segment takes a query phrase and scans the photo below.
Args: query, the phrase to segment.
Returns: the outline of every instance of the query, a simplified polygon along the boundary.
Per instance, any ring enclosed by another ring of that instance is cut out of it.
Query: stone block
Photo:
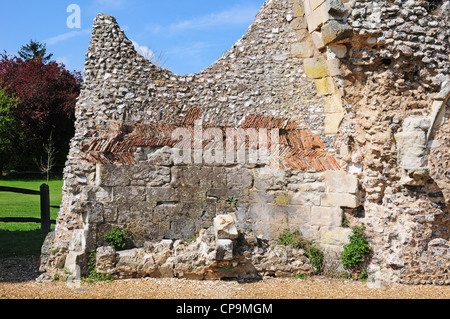
[[[180,192],[175,189],[171,188],[163,187],[148,187],[147,190],[147,198],[146,196],[147,201],[156,202],[164,202],[162,201],[171,202],[175,202],[180,200],[181,196]]]
[[[284,170],[275,169],[271,169],[266,166],[255,170],[255,175],[254,186],[259,190],[275,190],[282,189],[286,183],[285,174]]]
[[[108,273],[112,271],[115,266],[116,260],[116,251],[113,247],[109,246],[103,246],[96,249],[96,271],[99,273]]]
[[[119,165],[112,165],[110,164],[106,165],[100,164],[96,164],[95,185],[98,186],[106,187],[121,186],[126,186],[130,184],[130,177],[131,179],[129,168],[125,166]]]
[[[349,174],[344,171],[325,171],[325,191],[331,193],[342,193],[357,194],[358,190],[358,178],[354,175]]]
[[[311,216],[311,206],[300,205],[298,206],[289,206],[285,207],[284,211],[286,212],[287,218],[287,222],[289,226],[299,226],[307,224],[309,224],[311,219],[310,214]]]
[[[359,206],[360,204],[358,196],[352,194],[340,193],[326,193],[322,195],[321,204],[321,206],[330,207],[340,207],[355,208]]]
[[[311,14],[313,10],[311,7],[310,2],[309,0],[301,0],[303,3],[303,7],[304,15],[306,15],[307,16]]]
[[[340,67],[340,63],[338,59],[327,59],[327,64],[328,74],[331,76],[340,76],[341,74]]]
[[[325,0],[304,0],[304,2],[305,2],[309,1],[310,5],[310,7],[313,11],[314,10],[319,6],[325,2]]]
[[[345,17],[349,10],[348,9],[341,1],[342,0],[327,0],[324,2],[324,6],[325,6],[327,11],[333,18],[337,19],[341,19]],[[317,1],[322,1],[320,0],[314,0]]]
[[[309,58],[313,56],[314,54],[314,48],[312,42],[308,39],[306,39],[302,42],[298,43],[294,43],[291,48],[291,56],[297,58]]]
[[[311,209],[311,225],[320,226],[327,226],[340,227],[342,224],[343,214],[343,210],[339,207],[327,207],[313,206]]]
[[[324,57],[320,57],[316,58],[305,58],[303,62],[304,62],[304,70],[306,74],[309,78],[316,79],[323,78],[327,76],[328,74],[326,63],[326,61]]]
[[[227,187],[232,188],[248,189],[253,187],[254,176],[252,170],[244,168],[229,168],[231,169],[226,169],[226,179]]]
[[[171,178],[171,172],[169,167],[160,166],[154,165],[142,164],[138,164],[140,165],[135,165],[131,167],[130,172],[131,170],[131,177],[133,181],[140,181],[142,185],[155,186],[153,187],[162,186],[170,182]]]
[[[307,33],[307,22],[305,17],[295,17],[290,23],[290,27],[294,30],[299,31],[299,30],[304,31]],[[300,40],[303,39],[302,37]]]
[[[337,134],[338,132],[339,127],[344,117],[344,113],[342,112],[340,113],[327,113],[325,117],[324,126],[324,133],[327,134]]]
[[[110,202],[112,199],[112,189],[113,188],[109,187],[86,186],[82,189],[80,201],[97,201]]]
[[[168,166],[173,165],[172,150],[170,147],[166,146],[164,147],[159,149],[153,150],[149,150],[145,152],[147,162],[152,165],[158,165]]]
[[[332,245],[343,246],[349,243],[349,238],[352,234],[352,229],[348,228],[340,227],[321,227],[319,231],[321,244]]]
[[[291,205],[315,205],[319,206],[321,201],[321,194],[317,192],[292,192],[289,201],[290,206]]]
[[[129,201],[127,202],[145,201],[146,199],[146,187],[136,186],[128,187],[117,187],[113,188],[113,200],[116,201]]]
[[[341,44],[330,44],[328,47],[332,53],[334,53],[335,56],[340,59],[345,57],[347,53],[347,48],[345,45]]]
[[[346,38],[351,36],[353,31],[351,27],[347,23],[335,20],[329,20],[323,25],[321,29],[322,33],[322,38],[325,45],[337,41],[342,40]]]
[[[316,87],[317,91],[317,95],[321,96],[334,94],[336,92],[336,88],[333,79],[330,77],[325,77],[327,78],[319,79],[315,80]]]
[[[327,96],[324,97],[325,106],[324,104],[324,109],[325,113],[343,113],[344,111],[342,100],[339,95],[335,94]]]
[[[397,146],[398,160],[400,164],[403,168],[409,169],[413,169],[417,168],[426,167],[427,159],[426,152],[427,144],[427,140],[425,131],[419,130],[417,131],[406,131],[395,134],[395,139]]]
[[[86,256],[84,252],[76,252],[70,251],[67,255],[64,262],[64,269],[69,272],[71,273],[72,278],[80,279],[82,274],[82,272],[80,266],[83,263]]]
[[[316,48],[320,50],[321,49],[325,47],[325,45],[323,41],[321,32],[317,31],[315,31],[311,33],[311,38]]]
[[[219,215],[215,217],[213,222],[216,239],[235,239],[239,236],[238,235],[237,229],[235,225],[237,221],[237,217],[234,213],[233,214]]]
[[[332,17],[328,14],[325,6],[320,6],[314,10],[308,15],[306,16],[308,28],[308,31],[311,33],[319,29],[326,22]]]
[[[226,260],[224,261],[232,260],[233,258],[233,241],[230,239],[218,239],[216,242],[216,254],[215,259],[219,261]]]

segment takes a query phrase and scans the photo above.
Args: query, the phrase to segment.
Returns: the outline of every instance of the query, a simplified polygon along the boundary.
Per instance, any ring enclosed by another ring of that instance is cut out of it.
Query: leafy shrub
[[[305,249],[305,254],[310,261],[312,265],[313,265],[315,269],[315,273],[321,273],[323,270],[324,256],[323,252],[314,245],[310,245],[309,247]]]
[[[301,232],[297,230],[292,232],[288,229],[284,229],[282,233],[279,236],[277,242],[280,245],[291,246],[297,249],[303,249],[307,258],[308,258],[315,269],[315,273],[320,273],[323,271],[324,255],[322,251],[314,245],[308,240],[302,236]]]
[[[95,250],[91,250],[89,254],[88,268],[89,272],[88,277],[86,278],[82,278],[82,280],[86,282],[91,283],[99,281],[109,281],[107,282],[113,281],[112,276],[109,274],[101,274],[96,271],[96,252]]]
[[[126,238],[125,231],[120,230],[117,226],[114,226],[112,230],[108,233],[104,235],[104,238],[110,245],[111,246],[116,249],[121,249],[125,248],[126,244]]]
[[[349,237],[350,241],[349,244],[345,245],[343,251],[341,255],[341,260],[344,267],[353,271],[359,271],[369,256],[371,252],[371,248],[367,240],[364,235],[365,226],[363,225],[360,227],[353,227],[353,234]]]

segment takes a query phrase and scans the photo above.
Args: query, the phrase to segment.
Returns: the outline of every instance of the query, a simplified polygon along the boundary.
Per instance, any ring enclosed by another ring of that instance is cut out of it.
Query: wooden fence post
[[[50,231],[50,203],[49,192],[49,188],[47,184],[42,184],[40,187],[40,194],[41,216],[41,230]]]

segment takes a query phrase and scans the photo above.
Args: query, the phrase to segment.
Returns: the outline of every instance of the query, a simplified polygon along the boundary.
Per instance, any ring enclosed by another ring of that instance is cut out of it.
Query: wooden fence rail
[[[59,208],[59,206],[50,206],[49,188],[47,184],[42,184],[39,191],[19,188],[0,186],[0,192],[10,192],[23,194],[34,195],[40,195],[40,208],[41,218],[13,217],[6,217],[0,218],[0,222],[32,222],[41,223],[41,229],[46,231],[50,231],[51,225],[57,222],[54,220],[50,220],[50,208]]]

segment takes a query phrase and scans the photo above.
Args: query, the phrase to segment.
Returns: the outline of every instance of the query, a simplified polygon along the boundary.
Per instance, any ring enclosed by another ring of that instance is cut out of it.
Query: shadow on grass
[[[16,231],[4,230],[0,229],[0,282],[20,282],[34,280],[39,276],[38,267],[39,257],[41,253],[41,247],[48,232],[40,230]]]

